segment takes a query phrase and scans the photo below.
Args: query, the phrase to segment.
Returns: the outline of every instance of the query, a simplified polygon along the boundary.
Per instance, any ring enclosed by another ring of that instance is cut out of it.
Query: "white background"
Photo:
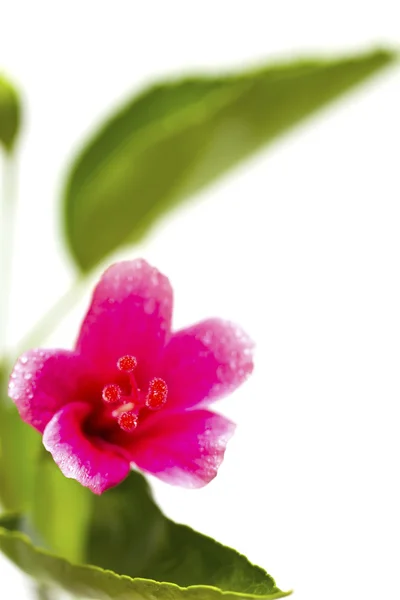
[[[169,276],[175,289],[175,326],[181,326],[211,315],[237,320],[257,341],[256,370],[251,380],[219,407],[240,424],[217,479],[202,491],[184,491],[153,481],[157,497],[167,514],[241,550],[273,575],[282,589],[294,589],[296,600],[398,598],[400,519],[399,467],[400,261],[399,159],[400,143],[400,70],[391,69],[317,116],[208,190],[155,228],[144,244],[120,255],[145,257]],[[72,1],[66,2],[1,0],[0,66],[23,91],[26,115],[19,156],[19,214],[10,336],[15,343],[69,286],[74,269],[61,245],[58,199],[68,156],[109,109],[150,80],[186,72],[242,67],[277,58],[365,49],[378,44],[399,46],[399,14],[396,0],[375,2],[341,0],[331,3],[304,1],[188,2]],[[4,558],[0,558],[1,597],[25,599],[26,582]],[[89,296],[49,340],[50,345],[70,347]]]

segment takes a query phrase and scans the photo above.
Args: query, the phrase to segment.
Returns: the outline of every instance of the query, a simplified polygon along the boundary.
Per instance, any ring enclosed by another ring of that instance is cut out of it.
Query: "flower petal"
[[[252,371],[253,367],[252,353],[253,343],[243,331],[232,323],[216,319],[209,319],[173,334],[165,350],[162,369],[160,376],[166,380],[168,387],[168,398],[166,407],[174,409],[192,407],[203,401],[213,401],[230,393],[244,381]]]
[[[23,354],[15,364],[9,383],[9,396],[14,401],[23,420],[42,432],[47,424],[56,412],[67,403],[75,401],[91,400],[96,394],[100,397],[101,391],[94,376],[82,358],[74,353],[62,350],[32,350]]]
[[[173,413],[163,410],[149,418],[146,422],[139,426],[130,450],[132,460],[141,470],[149,472],[166,482],[184,487],[195,488],[203,487],[214,478],[223,459],[226,445],[234,431],[235,425],[224,417],[205,410],[197,410]]]
[[[156,362],[170,332],[172,309],[172,290],[167,278],[143,260],[117,262],[106,270],[94,291],[91,305],[83,322],[77,343],[77,351],[96,364],[98,369],[108,373],[115,368],[116,362],[122,355],[131,354],[137,358],[141,370],[146,369]]]
[[[66,477],[75,479],[96,494],[100,494],[109,488],[121,482],[128,474],[130,470],[130,464],[126,457],[120,452],[119,448],[105,442],[99,438],[92,438],[86,435],[83,429],[84,422],[92,409],[88,403],[72,403],[62,408],[51,420],[46,427],[43,436],[43,443],[45,447],[52,455],[54,460]]]

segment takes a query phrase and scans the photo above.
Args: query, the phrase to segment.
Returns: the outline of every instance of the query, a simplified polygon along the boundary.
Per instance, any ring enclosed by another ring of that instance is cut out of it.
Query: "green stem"
[[[46,584],[42,583],[37,583],[35,587],[35,595],[37,600],[54,600],[54,597],[50,589]]]
[[[1,279],[0,302],[0,361],[6,373],[10,370],[17,356],[27,349],[37,346],[48,336],[59,322],[78,300],[84,288],[86,279],[83,275],[76,279],[70,288],[43,316],[20,342],[16,351],[11,351],[8,340],[8,328],[12,274],[13,247],[15,224],[15,215],[17,200],[17,171],[15,157],[5,156],[3,173],[2,192],[0,200],[0,275]]]
[[[62,319],[69,311],[79,299],[85,287],[86,277],[81,276],[74,281],[70,288],[46,313],[33,327],[23,339],[19,342],[16,354],[18,355],[31,348],[36,347],[43,342]]]
[[[4,158],[3,179],[2,192],[0,202],[0,207],[1,211],[0,218],[0,274],[1,280],[0,303],[0,357],[6,353],[8,345],[8,327],[12,278],[13,245],[15,224],[15,215],[17,200],[17,166],[15,157],[6,155]]]

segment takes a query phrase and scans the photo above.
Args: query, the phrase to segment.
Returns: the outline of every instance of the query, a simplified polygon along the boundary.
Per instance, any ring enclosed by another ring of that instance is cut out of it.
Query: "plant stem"
[[[40,344],[73,306],[79,298],[84,288],[85,276],[77,277],[69,289],[42,317],[19,343],[16,351],[11,349],[8,338],[8,326],[10,310],[10,301],[12,278],[13,249],[15,228],[15,218],[17,202],[17,164],[15,156],[5,155],[3,164],[0,200],[0,340],[0,359],[2,370],[7,373],[11,368],[17,356],[26,350]]]
[[[37,583],[35,587],[35,595],[37,599],[38,600],[54,600],[54,596],[51,593],[50,589],[46,584],[42,583]]]
[[[5,155],[4,159],[2,191],[0,201],[0,269],[1,286],[0,297],[0,356],[6,353],[8,345],[8,328],[12,274],[13,247],[15,223],[15,215],[17,200],[17,164],[14,156]]]
[[[5,155],[4,160],[2,191],[0,201],[0,327],[0,359],[7,372],[14,362],[16,356],[28,349],[40,344],[73,306],[79,298],[83,290],[86,279],[84,276],[77,277],[69,289],[46,313],[33,327],[29,333],[19,343],[16,351],[11,351],[8,339],[8,327],[12,278],[13,247],[15,226],[15,217],[17,201],[17,164],[14,156]]]
[[[33,327],[23,339],[19,342],[16,354],[20,354],[28,349],[38,346],[52,331],[65,315],[74,305],[80,297],[84,289],[86,281],[86,277],[82,276],[76,279],[67,291],[43,316]]]

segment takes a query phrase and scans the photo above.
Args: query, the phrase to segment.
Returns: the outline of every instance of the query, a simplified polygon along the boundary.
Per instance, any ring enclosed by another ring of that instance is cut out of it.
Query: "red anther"
[[[146,400],[146,405],[149,409],[153,410],[157,410],[161,408],[165,404],[167,399],[168,389],[166,382],[160,378],[155,378],[150,381],[147,395]]]
[[[133,431],[136,429],[138,422],[138,418],[136,414],[132,412],[124,412],[118,416],[118,423],[121,429],[128,433]]]
[[[134,356],[128,355],[126,355],[122,357],[117,361],[117,366],[120,371],[129,372],[131,372],[136,368],[137,364],[137,360]]]
[[[116,384],[108,384],[103,388],[102,395],[103,400],[108,403],[113,403],[117,402],[121,399],[122,391],[120,387]]]

